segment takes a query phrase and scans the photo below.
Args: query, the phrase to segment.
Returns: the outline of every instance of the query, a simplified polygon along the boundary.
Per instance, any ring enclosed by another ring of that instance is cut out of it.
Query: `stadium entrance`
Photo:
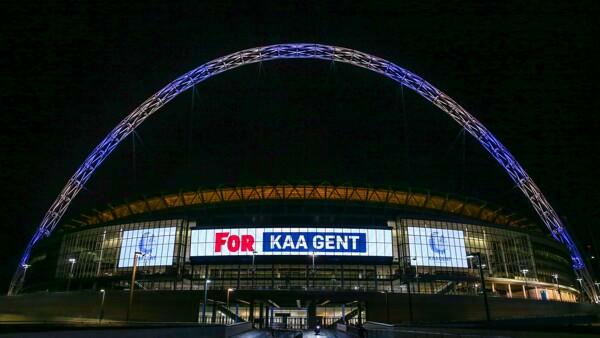
[[[229,304],[220,300],[218,295],[207,299],[204,317],[202,313],[203,307],[201,303],[198,319],[199,323],[220,324],[230,324],[243,321],[252,322],[256,328],[268,328],[302,330],[311,329],[318,325],[324,328],[334,326],[339,323],[343,323],[356,325],[366,320],[367,309],[365,295],[354,300],[348,301],[344,299],[353,299],[351,294],[346,294],[341,297],[335,293],[307,291],[269,292],[253,291],[239,291]]]

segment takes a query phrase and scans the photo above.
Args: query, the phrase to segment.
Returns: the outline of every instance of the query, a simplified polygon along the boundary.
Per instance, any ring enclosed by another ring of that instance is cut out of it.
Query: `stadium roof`
[[[139,215],[172,209],[249,201],[305,200],[314,201],[362,202],[397,208],[403,206],[440,212],[520,229],[540,229],[537,225],[527,218],[511,212],[499,206],[475,199],[432,193],[428,191],[418,192],[411,190],[400,190],[350,186],[335,186],[325,183],[317,185],[293,185],[289,184],[275,185],[265,185],[249,187],[223,187],[211,189],[201,189],[147,198],[114,206],[110,204],[105,210],[95,210],[93,215],[82,214],[80,219],[74,219],[71,223],[63,224],[63,229],[72,229],[97,225]]]

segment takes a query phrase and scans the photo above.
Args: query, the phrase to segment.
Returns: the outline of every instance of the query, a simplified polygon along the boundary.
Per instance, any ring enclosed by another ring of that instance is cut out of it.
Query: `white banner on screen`
[[[133,258],[136,251],[141,253],[142,255],[138,257],[138,266],[157,266],[172,265],[173,261],[174,245],[175,241],[176,227],[167,227],[163,228],[157,228],[133,230],[124,231],[120,251],[118,267],[133,267]]]
[[[313,254],[325,256],[354,256],[377,257],[392,257],[392,234],[390,229],[365,229],[337,227],[333,228],[301,227],[271,227],[267,228],[236,228],[198,229],[192,231],[190,257],[249,256],[253,254],[259,256],[296,256]]]
[[[467,261],[464,236],[463,231],[422,227],[408,227],[408,232],[409,252],[411,257],[410,264],[418,266],[432,266],[468,268]]]

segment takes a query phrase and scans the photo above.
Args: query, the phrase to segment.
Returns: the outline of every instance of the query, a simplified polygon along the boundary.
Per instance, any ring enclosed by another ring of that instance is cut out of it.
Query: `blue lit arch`
[[[591,300],[599,301],[592,279],[575,244],[556,213],[537,186],[508,150],[475,118],[448,96],[418,76],[386,60],[355,50],[339,47],[317,44],[280,44],[248,49],[225,56],[206,63],[179,77],[146,100],[115,127],[91,153],[67,183],[47,212],[35,234],[30,241],[22,257],[9,289],[9,295],[18,291],[32,248],[42,237],[50,235],[66,211],[71,202],[89,179],[93,173],[118,145],[147,118],[178,95],[195,85],[215,75],[243,65],[278,59],[322,59],[350,64],[379,73],[413,90],[446,113],[474,137],[496,160],[505,170],[528,199],[535,210],[554,238],[568,248],[576,272],[584,281],[584,291]]]

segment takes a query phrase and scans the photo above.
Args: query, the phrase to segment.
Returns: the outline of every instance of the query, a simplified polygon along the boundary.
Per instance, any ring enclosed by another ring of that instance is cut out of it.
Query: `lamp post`
[[[420,293],[419,277],[418,270],[418,264],[417,257],[412,257],[414,258],[410,258],[412,259],[410,260],[415,262],[415,277],[417,285],[417,292]]]
[[[100,325],[104,316],[104,311],[105,295],[106,293],[104,289],[102,289],[100,290],[101,296],[101,301],[99,317],[99,323]]]
[[[410,285],[410,281],[405,284],[407,285],[408,297],[408,301],[409,319],[409,324],[412,324],[413,320],[413,316],[412,299],[412,294]]]
[[[232,288],[228,288],[227,291],[227,301],[226,306],[227,304],[227,309],[230,313],[231,312],[230,309],[230,292],[232,292],[236,290]]]
[[[311,252],[310,255],[312,258],[312,267],[311,271],[312,275],[312,286],[314,289],[315,285],[315,277],[316,273],[315,262],[315,258],[316,254],[313,252]]]
[[[411,257],[411,261],[415,261],[415,278],[416,278],[420,277],[418,275],[418,268],[417,257],[413,257],[412,259]]]
[[[582,278],[577,278],[577,280],[579,283],[580,299],[582,303],[583,301],[583,297],[582,282]]]
[[[465,257],[467,258],[469,263],[468,265],[468,269],[470,270],[474,269],[474,264],[472,260],[475,256],[473,254],[469,254]],[[477,295],[477,291],[475,287],[475,292]],[[471,272],[472,271],[469,271],[469,275]]]
[[[476,253],[471,253],[468,257],[470,256],[471,258],[476,256],[478,259],[478,266],[479,270],[482,289],[486,314],[486,320],[488,324],[490,323],[491,319],[489,306],[485,284],[485,281],[483,271],[483,266],[481,258],[481,253],[479,252],[474,252]]]
[[[202,309],[202,322],[205,323],[206,323],[206,310],[207,298],[208,284],[212,282],[210,281],[212,280],[208,279],[208,276],[205,276],[204,295],[204,299]]]
[[[130,317],[130,313],[132,305],[134,289],[135,287],[135,282],[136,274],[137,270],[138,256],[142,256],[142,253],[138,251],[137,250],[134,254],[133,263],[132,276],[130,286],[129,300],[126,315],[126,321],[129,321]]]
[[[527,272],[528,274],[529,270],[525,268],[520,271],[523,273],[525,283],[524,298],[528,298],[528,294],[527,296],[528,291],[527,276]]]
[[[106,235],[106,230],[104,230],[102,239],[100,253],[98,262],[96,275],[98,276],[100,275],[103,257],[104,243],[105,245]]]
[[[22,281],[22,285],[24,285],[27,269],[32,265],[26,264],[22,264],[23,269],[24,269]]]
[[[388,324],[390,321],[390,311],[388,298],[388,294],[389,292],[387,290],[383,292],[385,292],[385,296],[386,312],[386,320]]]
[[[67,287],[67,291],[70,291],[71,282],[73,275],[74,264],[76,263],[76,259],[74,258],[69,258],[68,261],[71,264],[70,269],[68,282]]]
[[[408,297],[408,303],[409,319],[409,323],[412,324],[413,320],[413,316],[412,299],[412,295],[410,279],[407,280],[409,281],[404,281],[404,285],[405,283],[407,287]],[[416,256],[415,258],[405,257],[409,259],[409,264],[411,263],[410,261],[413,260],[417,261],[416,260]]]
[[[555,280],[556,286],[560,301],[562,302],[562,297],[561,293],[558,279],[559,275],[557,273],[553,273],[555,274],[552,274],[553,279]]]

